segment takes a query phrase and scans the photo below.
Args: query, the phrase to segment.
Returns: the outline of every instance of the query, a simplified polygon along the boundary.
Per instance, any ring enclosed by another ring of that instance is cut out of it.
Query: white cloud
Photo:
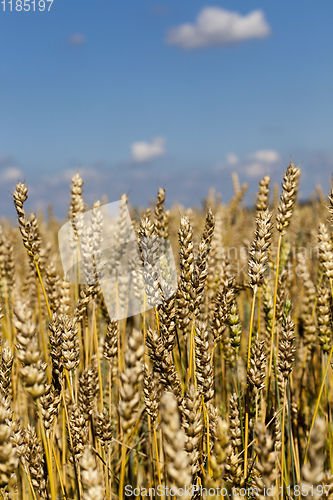
[[[154,137],[151,142],[136,142],[132,143],[131,147],[132,159],[136,162],[141,163],[139,162],[144,162],[152,160],[158,157],[164,156],[166,152],[166,141],[164,137]]]
[[[249,159],[259,160],[257,161],[269,163],[274,163],[280,160],[280,156],[279,155],[276,151],[272,150],[259,150],[249,155]]]
[[[19,178],[23,176],[23,172],[19,167],[13,166],[12,167],[8,167],[0,172],[0,181],[3,182],[9,181],[13,181],[18,182]]]
[[[226,159],[229,166],[230,164],[230,166],[238,164],[239,160],[239,158],[233,153],[229,153]]]
[[[218,7],[206,7],[198,14],[195,24],[186,23],[177,27],[170,29],[167,35],[167,43],[171,45],[175,45],[185,49],[193,49],[211,46],[222,45],[226,45],[252,39],[264,38],[270,35],[271,30],[266,20],[262,10],[255,10],[243,16],[237,12],[228,11]]]
[[[76,33],[76,34],[71,35],[68,40],[69,44],[73,46],[77,46],[81,45],[85,43],[86,39],[84,35],[80,33]]]
[[[259,162],[254,162],[246,165],[244,169],[246,174],[250,177],[255,177],[262,176],[266,174],[267,174],[267,167],[266,165]]]
[[[250,177],[260,177],[258,176],[269,174],[273,166],[280,161],[280,155],[274,150],[268,150],[259,150],[252,153],[248,155],[247,159],[244,163],[244,170],[246,174]]]
[[[257,177],[270,174],[279,166],[281,159],[277,151],[268,149],[264,149],[255,151],[240,158],[235,153],[231,152],[226,155],[226,159],[216,164],[214,168],[214,172],[220,172],[223,170],[235,171],[246,175],[249,177]]]

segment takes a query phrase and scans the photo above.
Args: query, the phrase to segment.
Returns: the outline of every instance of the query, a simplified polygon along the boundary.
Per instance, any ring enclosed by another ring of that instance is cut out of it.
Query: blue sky
[[[13,213],[11,196],[16,181],[25,178],[29,188],[29,207],[36,209],[53,202],[56,214],[66,215],[71,175],[78,169],[85,181],[86,200],[89,204],[107,194],[109,201],[116,201],[125,191],[133,204],[145,204],[154,197],[159,185],[166,187],[168,203],[178,201],[186,205],[199,204],[213,185],[227,202],[232,195],[231,171],[238,171],[241,182],[249,182],[251,192],[256,192],[258,180],[268,174],[279,183],[291,156],[302,169],[301,195],[306,197],[319,182],[328,192],[333,162],[333,117],[332,100],[333,78],[333,4],[330,0],[314,2],[296,0],[292,2],[236,1],[171,0],[158,2],[150,0],[54,0],[49,12],[9,12],[9,2],[0,11],[0,211],[5,215]]]

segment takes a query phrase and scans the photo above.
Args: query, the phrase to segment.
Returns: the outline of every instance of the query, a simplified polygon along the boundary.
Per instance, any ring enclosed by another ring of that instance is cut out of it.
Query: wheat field
[[[28,196],[28,186],[18,182],[13,197],[18,223],[13,225],[3,218],[0,227],[0,317],[1,329],[0,366],[0,499],[74,499],[89,500],[139,498],[177,498],[288,499],[300,497],[333,498],[332,357],[333,237],[333,192],[327,196],[318,186],[316,194],[302,204],[297,199],[300,170],[290,163],[280,186],[271,187],[268,175],[260,181],[255,206],[248,208],[243,204],[248,185],[240,185],[237,174],[233,175],[234,195],[228,206],[212,191],[201,209],[186,209],[178,204],[166,211],[164,189],[159,189],[155,204],[139,212],[129,207],[136,234],[152,244],[140,247],[141,255],[153,260],[159,238],[170,241],[177,267],[178,289],[170,298],[140,314],[119,320],[111,319],[99,284],[77,284],[66,281],[59,254],[58,233],[62,223],[49,212],[48,218],[27,214],[24,205]],[[84,203],[82,178],[77,174],[72,180],[69,195],[69,222],[92,208]],[[117,231],[118,242],[124,237],[121,211]],[[148,298],[159,288],[158,279],[146,291]],[[140,269],[132,285],[134,292],[140,287]]]

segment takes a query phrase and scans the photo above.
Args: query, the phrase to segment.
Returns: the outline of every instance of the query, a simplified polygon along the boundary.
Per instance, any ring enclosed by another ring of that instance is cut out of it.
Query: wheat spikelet
[[[225,469],[227,457],[230,452],[229,440],[228,433],[228,423],[224,420],[219,417],[217,422],[216,439],[214,445],[214,452],[211,457],[210,465],[213,472],[212,480],[208,480],[207,486],[211,487],[212,486],[216,487],[221,482],[224,477],[225,473]]]
[[[203,427],[203,422],[201,408],[201,399],[193,384],[190,384],[187,390],[186,396],[184,398],[181,409],[182,413],[182,427],[185,433],[185,449],[189,457],[189,466],[192,477],[196,476],[200,469],[199,459],[200,457],[199,446],[199,442],[202,435]]]
[[[154,372],[149,373],[148,365],[144,362],[144,369],[143,388],[144,398],[146,410],[148,414],[151,418],[153,423],[154,424],[157,419],[158,415],[158,410],[160,399],[160,391],[159,382],[158,378]]]
[[[12,369],[13,365],[14,357],[10,348],[7,340],[2,348],[0,360],[0,391],[2,391],[2,395],[5,399],[9,399],[11,397],[12,381]]]
[[[234,392],[229,401],[230,403],[229,419],[230,451],[227,457],[226,468],[226,481],[230,487],[237,486],[243,486],[244,480],[242,466],[242,459],[239,455],[241,448],[242,441],[241,436],[241,427],[238,396]]]
[[[36,434],[35,428],[28,424],[27,427],[23,429],[23,435],[24,451],[20,458],[24,467],[28,469],[31,479],[32,484],[37,490],[42,500],[43,499],[48,499],[47,484],[47,479],[45,475],[45,458],[42,445]]]
[[[29,188],[23,183],[16,184],[16,189],[13,195],[13,198],[17,213],[20,231],[22,236],[23,243],[30,257],[38,259],[39,255],[40,245],[40,240],[38,232],[37,221],[33,214],[30,221],[26,219],[25,215],[24,204],[28,197],[27,193]]]
[[[82,372],[79,379],[79,385],[78,396],[79,406],[83,415],[87,420],[91,416],[93,411],[94,401],[97,395],[99,386],[98,383],[98,375],[97,370],[93,365],[92,367],[86,366]]]
[[[171,393],[166,392],[162,395],[161,402],[161,409],[162,427],[164,439],[164,447],[165,453],[169,460],[167,464],[167,471],[171,487],[183,488],[190,485],[191,481],[191,476],[188,465],[189,463],[188,457],[184,449],[185,445],[185,438],[184,433],[181,428],[179,415],[177,405],[177,401]]]
[[[278,364],[279,369],[283,376],[286,381],[293,368],[293,363],[295,358],[294,355],[296,349],[294,345],[295,340],[294,331],[295,326],[289,314],[286,318],[281,332],[279,345]]]
[[[58,311],[60,304],[60,278],[57,273],[53,261],[46,268],[46,281],[45,285],[47,293],[49,304],[52,312]]]
[[[3,488],[9,484],[11,480],[11,477],[17,469],[18,461],[16,448],[12,444],[10,440],[12,433],[11,426],[7,424],[11,417],[5,401],[1,398],[0,403],[0,473],[0,487]]]
[[[271,336],[272,331],[273,311],[273,300],[270,285],[268,280],[264,279],[262,287],[263,295],[262,293],[263,301],[263,307],[265,323],[265,330],[264,334],[265,344],[265,351],[267,355],[269,348],[269,344]]]
[[[213,369],[211,348],[209,342],[209,333],[208,329],[204,323],[196,323],[195,349],[196,371],[197,386],[199,394],[203,396],[206,403],[214,397],[214,386]]]
[[[84,491],[82,496],[83,500],[103,500],[105,496],[103,485],[103,478],[100,472],[97,467],[95,458],[90,449],[87,445],[84,450],[83,454],[80,460],[81,474]]]
[[[333,187],[328,197],[330,202],[329,206],[326,207],[331,216],[330,221],[331,225],[332,224],[333,218]],[[321,193],[320,198],[322,202],[323,205],[326,206],[326,199],[323,194],[322,190],[321,188]]]
[[[289,225],[297,193],[299,176],[300,176],[300,171],[294,164],[290,162],[284,177],[284,181],[282,184],[282,192],[280,197],[280,201],[278,207],[278,212],[276,217],[277,225],[277,230],[282,234],[284,234],[285,230]]]
[[[74,315],[75,323],[76,323],[82,320],[85,316],[87,312],[87,308],[90,301],[91,296],[92,296],[96,293],[97,289],[95,284],[93,285],[85,285],[81,288],[80,292],[80,296],[78,300],[74,311]]]
[[[159,257],[159,243],[153,223],[146,219],[141,221],[139,234],[140,236],[140,240],[142,256],[142,263],[144,267],[143,276],[145,287],[145,292],[147,296],[148,305],[154,306],[160,303],[160,295],[158,283],[159,277],[158,272],[155,268]]]
[[[77,327],[74,321],[72,321],[67,315],[63,315],[59,317],[59,327],[61,331],[61,349],[63,361],[63,367],[69,371],[73,369],[78,366],[79,360],[80,352]]]
[[[280,419],[278,414],[276,414],[274,420],[274,448],[276,452],[280,452],[281,450],[282,445],[282,441],[281,424]]]
[[[162,290],[160,290],[162,302],[157,308],[159,320],[159,326],[161,334],[163,338],[165,348],[171,353],[175,345],[176,333],[176,298],[173,294],[169,299],[165,299],[164,294]],[[166,290],[170,290],[168,286],[164,286]],[[169,294],[171,294],[171,290]]]
[[[63,369],[62,346],[62,335],[61,320],[62,316],[59,315],[59,317],[54,313],[51,320],[48,326],[49,330],[50,353],[52,364],[52,380],[53,386],[59,390],[62,386]]]
[[[187,217],[182,217],[181,219],[179,232],[180,260],[181,274],[179,280],[177,297],[178,311],[178,325],[180,330],[186,335],[187,328],[190,322],[190,312],[193,311],[193,305],[191,295],[192,277],[194,266],[193,241],[193,230]]]
[[[269,186],[270,180],[270,176],[266,176],[260,181],[259,186],[259,190],[257,196],[257,202],[256,206],[257,212],[257,217],[260,217],[260,213],[266,211],[268,208]]]
[[[265,385],[266,369],[266,357],[264,353],[264,341],[259,342],[258,337],[254,344],[251,348],[251,352],[250,365],[248,373],[249,384],[251,385],[253,389],[255,394],[259,393],[263,389]]]
[[[21,302],[17,302],[15,312],[16,317],[13,322],[17,330],[17,334],[16,339],[18,343],[17,346],[17,358],[21,361],[22,365],[20,372],[24,381],[27,392],[29,392],[34,399],[39,398],[45,391],[45,365],[41,360],[36,335],[36,326],[32,319],[32,312],[26,305]]]
[[[262,422],[256,422],[255,433],[258,445],[255,445],[255,450],[257,454],[256,470],[260,473],[260,477],[256,476],[255,479],[255,483],[258,488],[259,492],[258,498],[266,498],[267,493],[263,496],[264,489],[271,488],[278,474],[278,470],[275,466],[275,462],[277,457],[277,453],[274,449],[274,440],[270,435]]]
[[[157,199],[155,209],[155,217],[154,224],[156,233],[159,238],[161,238],[165,236],[165,229],[164,225],[165,221],[164,213],[165,191],[165,189],[161,188],[159,188],[157,196]]]
[[[144,352],[144,347],[142,343],[142,336],[139,330],[133,329],[132,333],[128,340],[128,349],[124,356],[125,367],[123,372],[120,373],[120,378],[121,384],[119,390],[120,396],[119,407],[120,421],[124,432],[128,432],[137,420],[137,412],[136,410],[141,397],[140,390],[140,383],[143,377],[142,368],[142,359]]]
[[[106,333],[104,341],[103,352],[104,357],[109,361],[117,355],[118,347],[119,324],[117,320],[111,320],[108,324]]]
[[[82,215],[84,210],[83,189],[82,187],[84,183],[82,179],[77,172],[76,175],[72,177],[71,192],[71,201],[69,207],[69,218],[71,222],[75,237],[79,239],[79,234],[82,227]]]
[[[149,328],[147,332],[146,343],[149,350],[149,356],[153,362],[155,372],[159,375],[161,384],[168,390],[174,393],[180,405],[183,399],[179,377],[174,365],[170,351],[165,348],[164,338],[159,336],[157,332]]]
[[[322,266],[325,273],[328,279],[331,280],[333,277],[333,249],[331,240],[331,236],[328,232],[326,225],[322,223],[319,227],[318,231],[319,255]]]
[[[312,349],[314,348],[316,339],[316,326],[313,313],[312,315],[312,305],[314,304],[316,296],[316,290],[307,269],[305,256],[302,252],[297,255],[299,264],[298,267],[298,272],[302,277],[303,284],[304,288],[304,295],[302,303],[302,314],[301,319],[304,330],[305,345]]]
[[[257,226],[254,239],[250,250],[249,267],[249,274],[250,284],[254,291],[260,286],[264,278],[268,256],[267,251],[269,247],[272,234],[271,231],[273,227],[271,220],[272,214],[267,211],[262,211],[260,218],[256,219]]]
[[[317,417],[315,423],[315,425],[311,437],[310,445],[308,451],[308,461],[303,465],[301,473],[302,476],[301,487],[309,487],[313,486],[313,495],[315,499],[321,498],[316,487],[324,479],[323,460],[323,455],[326,439],[325,437],[326,433],[326,425],[324,419]]]
[[[61,281],[60,279],[60,284],[61,294],[59,298],[59,313],[68,315],[70,310],[71,294],[71,289],[70,284],[64,277]]]
[[[234,350],[237,357],[239,352],[241,342],[242,328],[241,322],[239,317],[239,313],[236,300],[234,300],[230,307],[230,312],[228,320],[229,325],[229,329],[230,345]]]
[[[214,339],[214,343],[217,344],[222,339],[226,341],[224,338],[232,305],[235,297],[234,280],[231,278],[224,281],[221,285],[216,295],[214,313],[213,315],[211,327]]]
[[[330,288],[328,285],[327,280],[323,280],[322,286],[318,289],[317,298],[317,313],[318,331],[319,329],[318,338],[321,347],[324,352],[328,353],[330,350],[332,342],[331,309],[331,299]]]
[[[72,454],[77,461],[81,458],[86,444],[88,440],[88,433],[87,424],[86,420],[79,407],[75,403],[70,407],[69,416],[69,424],[71,440],[68,433],[68,446]],[[69,460],[73,461],[72,456]]]
[[[104,407],[102,412],[98,412],[96,416],[96,434],[104,446],[107,447],[110,445],[113,435],[113,427],[108,410]]]
[[[57,417],[60,405],[61,395],[60,390],[52,385],[47,385],[46,388],[45,393],[40,399],[42,417],[47,437],[51,436],[53,429],[53,425],[56,417]]]

